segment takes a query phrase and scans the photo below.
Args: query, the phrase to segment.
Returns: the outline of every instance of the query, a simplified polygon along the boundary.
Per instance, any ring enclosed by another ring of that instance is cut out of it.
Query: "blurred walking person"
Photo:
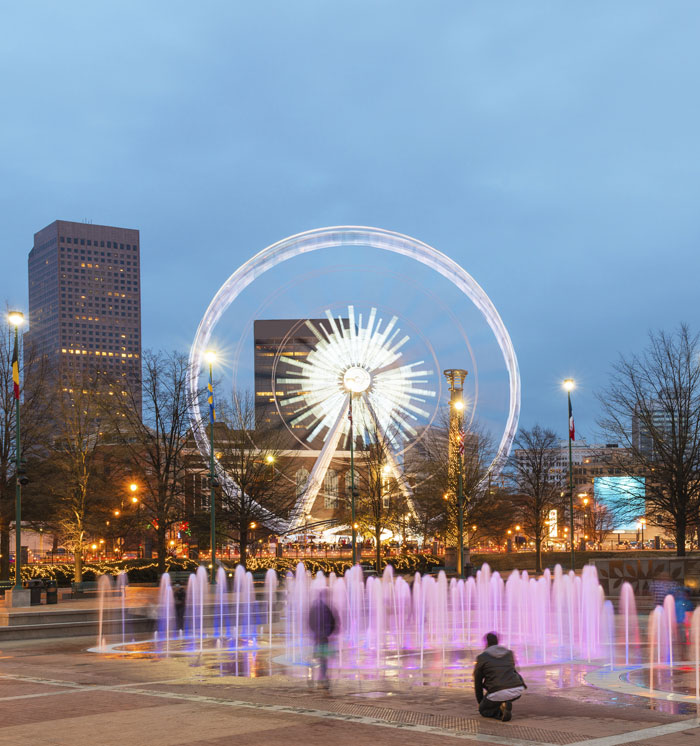
[[[520,697],[526,688],[525,682],[520,674],[516,671],[513,653],[507,648],[498,644],[498,636],[492,632],[485,636],[486,648],[477,658],[474,674],[474,683],[476,699],[479,704],[479,712],[484,717],[500,719],[505,722],[510,720],[512,716],[512,702]]]
[[[337,629],[336,617],[328,601],[329,596],[327,589],[323,589],[312,603],[309,612],[309,624],[314,645],[314,661],[318,674],[316,681],[317,685],[328,691],[330,687],[328,677],[328,661],[332,652],[330,639]],[[313,668],[312,670],[312,682],[313,680]]]
[[[178,630],[184,631],[185,623],[186,590],[182,584],[178,582],[176,582],[173,588],[173,595],[176,624]]]

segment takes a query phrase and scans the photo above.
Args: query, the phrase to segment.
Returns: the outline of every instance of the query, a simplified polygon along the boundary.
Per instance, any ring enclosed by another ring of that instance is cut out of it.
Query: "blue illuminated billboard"
[[[637,530],[638,517],[645,513],[645,477],[617,476],[609,477],[595,477],[594,482],[594,495],[597,503],[604,505],[610,510],[619,522],[615,524],[614,532],[633,532]]]

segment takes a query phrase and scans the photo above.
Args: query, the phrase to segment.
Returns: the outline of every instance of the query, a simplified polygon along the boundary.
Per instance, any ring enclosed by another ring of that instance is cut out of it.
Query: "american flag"
[[[465,431],[463,427],[460,427],[459,434],[459,452],[460,456],[464,456],[465,450]]]

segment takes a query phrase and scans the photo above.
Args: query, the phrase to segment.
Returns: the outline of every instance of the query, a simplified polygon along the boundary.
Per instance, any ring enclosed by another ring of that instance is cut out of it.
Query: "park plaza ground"
[[[155,605],[155,589],[131,588],[122,595],[112,588],[102,598],[103,632],[85,637],[13,640],[0,638],[0,698],[3,710],[0,744],[68,744],[95,743],[142,743],[181,744],[351,743],[445,743],[451,740],[511,744],[663,744],[692,743],[699,737],[691,647],[677,641],[661,652],[663,662],[655,666],[653,691],[649,686],[649,614],[635,614],[634,646],[627,651],[635,663],[626,666],[624,646],[618,645],[612,661],[598,650],[577,649],[574,660],[554,660],[559,655],[513,638],[528,692],[515,706],[515,719],[509,724],[479,719],[472,691],[471,671],[478,648],[470,637],[466,643],[439,642],[455,636],[454,613],[443,619],[451,630],[445,637],[431,624],[440,613],[440,581],[423,579],[423,598],[413,589],[411,619],[419,606],[430,609],[422,618],[423,628],[404,629],[406,638],[396,649],[396,628],[384,627],[390,644],[380,645],[358,637],[357,650],[347,642],[331,665],[332,695],[308,687],[311,658],[291,627],[318,578],[297,576],[292,591],[297,601],[284,605],[282,586],[274,587],[274,603],[266,607],[264,583],[254,588],[240,572],[237,585],[218,595],[202,583],[202,605],[196,606],[196,586],[188,613],[202,616],[186,629],[186,638],[174,633],[166,643],[162,617],[157,623],[160,635],[150,630],[147,610]],[[100,598],[60,602],[60,610],[99,614]],[[390,617],[391,591],[408,603],[396,578],[380,604]],[[379,578],[363,586],[364,598],[379,600]],[[546,633],[555,648],[565,641],[551,624]],[[614,616],[618,644],[625,629],[624,614]],[[422,651],[414,634],[419,631],[425,636]],[[39,616],[47,609],[36,607],[25,612]],[[503,618],[505,635],[516,630]],[[352,627],[345,608],[338,611]],[[665,638],[670,631],[661,625],[659,632]],[[261,618],[272,612],[272,625]]]

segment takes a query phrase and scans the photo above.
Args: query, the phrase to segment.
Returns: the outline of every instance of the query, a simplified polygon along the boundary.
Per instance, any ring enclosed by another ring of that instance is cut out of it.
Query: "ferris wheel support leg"
[[[340,410],[334,424],[329,432],[322,449],[314,465],[301,494],[293,510],[288,529],[294,529],[304,524],[304,516],[311,510],[320,490],[327,471],[331,463],[347,421],[348,405],[347,400]]]

